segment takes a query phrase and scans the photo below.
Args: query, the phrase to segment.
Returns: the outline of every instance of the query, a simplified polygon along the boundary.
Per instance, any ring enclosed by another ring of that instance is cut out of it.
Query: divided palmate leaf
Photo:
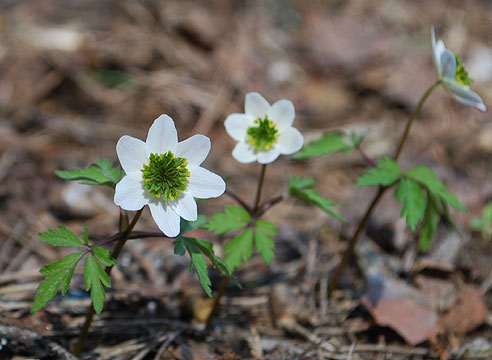
[[[423,185],[430,193],[449,204],[451,206],[457,209],[462,211],[466,211],[466,207],[458,201],[456,197],[452,194],[444,184],[438,180],[435,174],[432,170],[427,167],[423,166],[417,166],[408,171],[405,175],[408,178],[410,178],[419,183]]]
[[[403,205],[400,217],[406,217],[406,221],[412,231],[415,231],[417,225],[424,216],[426,205],[426,198],[419,184],[409,179],[404,178],[399,183],[396,192],[396,197],[399,202],[403,201]]]
[[[108,266],[112,266],[116,264],[116,260],[111,256],[111,251],[108,250],[103,248],[95,246],[91,248],[91,250],[93,254],[103,265]]]
[[[277,231],[276,227],[273,223],[263,220],[256,220],[254,230],[254,235],[255,245],[257,250],[261,255],[265,262],[268,264],[270,263],[274,256],[274,252],[273,251],[274,247],[274,243],[273,236],[277,235]]]
[[[121,174],[122,172],[118,166],[114,167],[110,161],[106,159],[99,159],[87,168],[65,171],[56,170],[55,174],[59,177],[65,180],[74,181],[81,180],[82,184],[93,185],[106,185],[114,188],[120,179]]]
[[[55,230],[50,230],[43,232],[39,234],[40,238],[47,243],[53,246],[78,247],[78,248],[86,246],[84,244],[85,240],[81,241],[78,237],[69,230],[62,226],[58,226],[58,232]]]
[[[215,213],[212,217],[208,224],[208,230],[212,231],[219,235],[223,234],[230,231],[242,228],[251,222],[251,217],[248,212],[239,206],[233,205],[235,206],[226,206],[224,213]]]
[[[324,198],[313,188],[314,184],[314,180],[307,178],[299,178],[295,176],[290,178],[288,184],[288,188],[289,194],[319,207],[326,212],[332,216],[342,221],[345,221],[341,215],[333,207],[337,205],[335,202],[329,199]]]
[[[109,277],[103,269],[99,263],[92,255],[93,254],[88,254],[86,259],[84,271],[84,276],[86,292],[87,291],[91,290],[91,298],[93,305],[94,309],[98,314],[102,311],[104,303],[106,296],[104,286],[111,287],[111,283]]]
[[[48,276],[45,280],[41,282],[37,289],[37,293],[35,297],[31,312],[37,311],[44,307],[56,294],[61,286],[62,288],[62,295],[65,295],[67,291],[75,268],[78,263],[84,254],[84,252],[76,252],[47,265],[40,270],[41,274]]]
[[[338,133],[328,133],[321,138],[313,141],[304,146],[294,157],[295,160],[307,159],[318,156],[325,155],[329,155],[335,153],[339,151],[347,151],[352,149],[354,147],[351,145],[346,143],[344,139],[345,135]]]
[[[224,251],[226,254],[225,263],[230,271],[232,271],[240,266],[243,261],[245,262],[250,259],[252,255],[253,243],[253,230],[250,226],[241,233],[229,241],[225,246]]]
[[[377,160],[378,167],[371,168],[359,178],[357,182],[357,186],[373,186],[377,185],[384,186],[389,186],[396,182],[401,176],[401,170],[398,164],[394,161],[389,158],[385,158]]]

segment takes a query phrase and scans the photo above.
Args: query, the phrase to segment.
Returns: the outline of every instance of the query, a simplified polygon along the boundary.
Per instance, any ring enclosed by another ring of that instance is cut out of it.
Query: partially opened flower
[[[295,111],[293,103],[288,100],[280,100],[271,105],[259,93],[253,92],[246,95],[245,104],[245,112],[241,114],[236,113],[228,116],[225,122],[225,127],[228,134],[234,139],[238,141],[232,153],[233,157],[238,161],[242,163],[250,163],[256,161],[263,164],[272,163],[280,154],[287,155],[295,153],[303,146],[303,136],[297,129],[292,126],[295,116]]]
[[[434,27],[431,27],[432,47],[434,60],[438,77],[441,81],[445,88],[454,99],[462,104],[475,107],[483,111],[486,111],[486,107],[479,95],[478,95],[470,89],[472,83],[472,79],[468,75],[457,55],[446,49],[444,42],[440,40],[436,42]]]
[[[195,135],[179,143],[176,129],[173,121],[168,115],[162,115],[153,122],[145,142],[127,135],[120,138],[116,147],[118,157],[126,175],[116,186],[114,200],[115,204],[126,210],[135,211],[148,205],[154,220],[160,229],[166,236],[175,237],[180,233],[180,217],[194,222],[197,218],[197,205],[194,198],[211,198],[220,196],[225,190],[225,183],[221,177],[199,166],[207,156],[211,147],[209,138],[202,135]]]

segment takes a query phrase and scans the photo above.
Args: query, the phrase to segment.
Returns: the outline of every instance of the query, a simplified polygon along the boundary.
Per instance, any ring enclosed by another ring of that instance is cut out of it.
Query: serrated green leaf
[[[257,250],[261,255],[265,262],[268,264],[270,263],[274,256],[273,250],[275,245],[272,237],[276,235],[277,231],[276,227],[273,223],[263,220],[259,220],[255,222],[254,231],[254,235],[255,245]]]
[[[389,158],[385,158],[377,160],[378,167],[371,168],[359,178],[357,182],[357,186],[373,186],[377,185],[384,186],[389,186],[396,182],[401,176],[401,171],[399,166],[396,162]]]
[[[55,230],[50,230],[43,232],[39,234],[40,238],[47,243],[53,246],[78,247],[79,248],[85,246],[83,242],[74,234],[69,230],[62,226],[58,226],[58,232]]]
[[[96,259],[90,254],[87,255],[84,271],[84,275],[85,285],[86,291],[91,291],[91,298],[93,305],[94,309],[98,314],[102,311],[104,303],[106,296],[103,284],[107,287],[111,287],[110,281],[108,276]]]
[[[417,166],[408,171],[405,176],[414,180],[420,183],[428,189],[432,194],[448,203],[451,206],[457,209],[462,211],[466,211],[466,207],[458,201],[454,194],[449,192],[447,187],[441,182],[437,178],[435,174],[432,170],[425,166]]]
[[[219,235],[220,235],[233,230],[239,229],[247,225],[251,222],[251,217],[249,213],[245,210],[239,206],[233,205],[235,206],[226,206],[224,213],[217,213],[213,214],[212,218],[209,222],[207,226],[208,230],[212,231]]]
[[[226,252],[225,263],[231,272],[232,271],[240,266],[242,261],[246,261],[250,259],[252,255],[253,243],[253,232],[252,228],[247,228],[246,230],[229,241],[224,248],[225,254]]]
[[[345,221],[341,215],[333,207],[336,206],[335,202],[329,199],[324,198],[314,189],[311,187],[314,185],[314,181],[309,178],[299,178],[295,176],[288,180],[288,188],[289,194],[319,207],[326,212],[332,216],[342,221]]]
[[[397,200],[404,203],[402,209],[400,216],[402,217],[406,217],[406,221],[412,231],[415,231],[417,225],[424,216],[426,205],[426,198],[419,184],[411,180],[403,178],[400,182],[396,191]]]
[[[119,167],[113,167],[111,162],[106,159],[99,159],[87,168],[65,171],[56,170],[55,174],[59,177],[65,180],[74,181],[80,180],[83,184],[92,185],[106,185],[114,188],[119,180],[120,179],[121,171]]]
[[[192,222],[188,221],[183,218],[181,218],[180,223],[181,234],[191,231],[202,228],[205,228],[207,224],[207,219],[205,215],[198,215],[198,216],[197,220]]]
[[[82,236],[83,243],[88,246],[88,229],[85,225],[84,228]]]
[[[424,221],[423,221],[419,236],[419,250],[422,252],[426,252],[430,246],[435,235],[436,234],[440,218],[440,214],[436,200],[433,195],[428,193],[427,206],[425,213]]]
[[[116,264],[116,260],[111,256],[111,251],[108,250],[100,247],[95,247],[95,246],[91,248],[93,254],[103,265],[108,266],[112,266]]]
[[[84,252],[76,252],[47,265],[40,270],[41,274],[50,276],[42,281],[38,287],[37,291],[31,311],[32,312],[38,311],[48,303],[56,294],[61,285],[62,289],[62,295],[65,295],[67,291],[75,268],[78,263],[84,254]]]
[[[293,158],[297,160],[307,159],[318,156],[325,155],[329,155],[335,153],[339,151],[343,151],[352,149],[352,146],[346,143],[344,139],[344,135],[337,133],[328,133],[321,138],[313,141],[304,146]]]

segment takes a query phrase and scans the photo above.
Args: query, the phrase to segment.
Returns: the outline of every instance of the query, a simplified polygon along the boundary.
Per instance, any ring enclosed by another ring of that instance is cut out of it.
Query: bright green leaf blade
[[[417,225],[424,216],[426,205],[426,198],[422,190],[418,184],[411,180],[407,179],[402,179],[399,184],[396,191],[397,200],[403,203],[401,214],[400,217],[406,217],[406,221],[412,231],[415,231]]]
[[[426,252],[430,246],[435,235],[436,234],[440,218],[440,213],[435,199],[432,194],[428,194],[427,206],[424,219],[422,226],[420,230],[419,239],[419,250],[422,252]]]
[[[447,187],[441,182],[437,178],[435,174],[432,170],[427,167],[423,166],[418,166],[413,168],[404,175],[420,183],[424,186],[434,195],[440,198],[445,201],[451,206],[457,209],[462,211],[466,211],[466,207],[458,201],[454,194],[449,192]]]
[[[348,144],[344,141],[344,135],[336,133],[328,133],[321,138],[313,141],[304,146],[293,158],[297,160],[307,159],[318,156],[325,155],[329,155],[341,151],[352,149],[352,146]]]
[[[274,224],[264,220],[259,220],[255,222],[255,230],[254,235],[255,245],[257,250],[261,255],[265,262],[268,264],[270,263],[274,256],[273,250],[275,245],[272,237],[277,234],[276,226]]]
[[[181,234],[191,231],[202,228],[205,228],[207,224],[207,219],[205,215],[198,215],[198,216],[197,220],[192,222],[188,221],[183,218],[181,218],[180,223]]]
[[[55,296],[63,282],[66,274],[62,271],[61,271],[47,278],[41,282],[37,289],[37,293],[34,299],[34,302],[31,308],[31,313],[35,312],[46,306],[47,302],[51,300]]]
[[[207,226],[209,230],[214,232],[219,235],[223,234],[232,230],[235,230],[243,227],[250,223],[251,217],[248,212],[239,206],[226,206],[224,213],[215,213],[212,217]]]
[[[288,190],[289,194],[291,194],[297,190],[302,190],[312,188],[314,187],[314,180],[311,178],[302,178],[295,176],[292,177],[288,179]]]
[[[119,181],[121,172],[119,167],[118,166],[114,167],[113,166],[112,162],[107,159],[98,159],[93,166],[97,167],[104,176],[112,182],[116,184]]]
[[[83,243],[86,245],[88,245],[88,229],[85,225],[84,228],[82,236]]]
[[[116,260],[111,256],[111,252],[109,250],[99,247],[94,247],[96,246],[92,247],[92,252],[101,263],[106,266],[112,266],[116,264]]]
[[[400,178],[401,174],[401,170],[397,163],[389,158],[385,158],[377,160],[378,167],[371,168],[359,178],[357,182],[357,186],[373,186],[378,185],[385,186],[389,186],[396,182]]]
[[[203,255],[191,242],[187,242],[186,247],[191,257],[190,272],[194,266],[200,282],[206,294],[210,297],[212,297],[211,282],[208,276],[207,263]]]
[[[94,310],[99,314],[102,310],[106,296],[103,285],[103,282],[108,287],[110,286],[110,282],[108,277],[100,265],[91,254],[87,255],[84,271],[84,278],[87,291],[91,289],[91,299],[93,303]]]
[[[78,262],[84,253],[82,252],[78,252],[69,255],[63,258],[49,264],[41,268],[40,272],[41,274],[49,276],[68,268],[73,264]]]
[[[120,179],[121,171],[119,167],[113,167],[110,161],[106,159],[99,159],[87,168],[65,171],[56,170],[55,174],[59,177],[65,180],[74,181],[78,180],[85,184],[92,185],[103,185],[110,186],[114,188],[119,180]]]
[[[84,243],[74,234],[69,230],[62,226],[58,226],[58,232],[55,230],[50,230],[43,232],[39,234],[40,238],[47,243],[53,246],[79,247],[84,247]]]
[[[227,254],[225,258],[225,262],[228,268],[232,271],[240,266],[242,261],[247,261],[252,256],[253,242],[253,231],[251,228],[247,228],[247,229],[237,236],[229,241],[224,248],[224,252]]]

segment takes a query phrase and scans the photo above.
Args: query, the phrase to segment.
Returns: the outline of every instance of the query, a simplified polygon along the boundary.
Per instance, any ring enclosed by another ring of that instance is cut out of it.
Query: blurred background
[[[143,139],[154,119],[165,112],[175,120],[180,140],[200,132],[212,138],[212,150],[204,165],[227,180],[228,187],[252,203],[260,166],[239,164],[230,156],[235,142],[224,132],[223,122],[229,113],[243,111],[245,93],[258,90],[269,102],[289,98],[296,106],[295,126],[304,134],[306,142],[334,130],[367,134],[361,147],[374,158],[392,154],[411,110],[435,79],[429,31],[434,24],[439,39],[460,56],[474,82],[473,88],[492,108],[492,3],[488,1],[311,1],[55,0],[2,0],[0,10],[0,321],[30,328],[68,344],[70,338],[60,338],[61,331],[71,335],[80,324],[83,311],[54,304],[50,311],[27,315],[41,266],[58,258],[63,250],[51,248],[40,241],[37,234],[61,224],[80,234],[85,224],[94,239],[110,235],[117,228],[118,210],[114,205],[111,190],[64,182],[54,176],[54,170],[86,167],[100,157],[116,161],[115,144],[123,134]],[[288,173],[315,177],[319,193],[336,201],[349,224],[341,224],[321,211],[290,200],[268,213],[267,218],[280,226],[275,261],[269,270],[257,257],[241,272],[242,281],[256,283],[248,292],[258,303],[246,305],[239,300],[231,307],[251,322],[268,311],[268,296],[279,277],[292,285],[298,299],[306,300],[315,314],[324,303],[317,300],[319,286],[337,263],[348,237],[375,189],[355,189],[354,184],[365,165],[356,153],[294,162],[283,156],[268,168],[264,199],[283,193]],[[468,209],[467,213],[452,213],[467,240],[449,262],[468,283],[483,284],[490,271],[492,244],[470,231],[469,222],[492,197],[492,115],[457,104],[439,87],[425,104],[400,160],[403,168],[427,164]],[[203,295],[193,276],[187,273],[188,259],[174,256],[171,242],[158,239],[132,243],[122,258],[121,267],[115,273],[115,298],[140,313],[154,312],[185,321],[201,317],[189,309],[184,283],[193,283],[194,297]],[[417,262],[414,237],[398,218],[401,206],[387,195],[371,222],[369,234],[384,250],[382,255],[408,259],[402,267],[407,270]],[[199,202],[199,211],[209,215],[232,201],[226,197]],[[340,302],[356,297],[352,291],[363,284],[359,271],[344,280],[349,292],[340,294]],[[228,347],[219,341],[202,352],[223,355]],[[157,229],[146,210],[140,228]],[[241,355],[252,353],[234,345],[228,345]],[[221,241],[202,233],[215,242],[220,253]],[[74,279],[74,288],[83,288],[80,279]],[[482,302],[492,304],[486,290]],[[122,308],[116,303],[108,307],[117,312]],[[307,281],[302,287],[297,283],[300,278]],[[340,344],[351,344],[343,336]]]

